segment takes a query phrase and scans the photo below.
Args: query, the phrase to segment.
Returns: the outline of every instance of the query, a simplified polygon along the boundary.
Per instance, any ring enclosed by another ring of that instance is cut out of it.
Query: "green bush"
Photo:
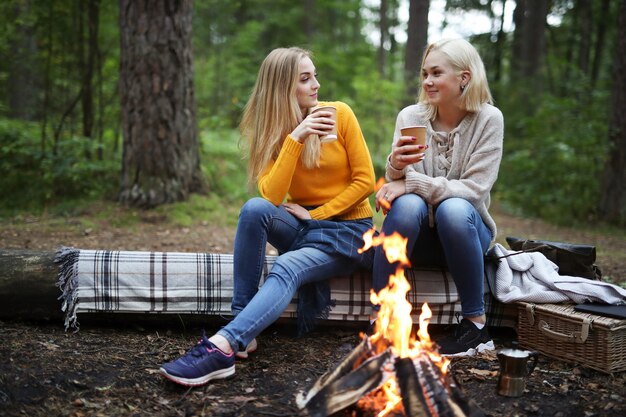
[[[247,185],[247,167],[246,162],[242,157],[242,153],[239,147],[239,134],[237,129],[217,129],[208,131],[202,131],[200,135],[201,149],[201,158],[202,170],[208,184],[210,192],[229,202],[238,202],[245,201],[248,196]]]
[[[608,148],[607,114],[603,107],[607,101],[602,97],[594,97],[581,100],[574,95],[568,97],[544,96],[540,106],[532,117],[514,114],[514,109],[509,115],[505,109],[505,120],[518,120],[515,126],[507,126],[504,154],[496,194],[508,205],[518,208],[523,214],[542,218],[560,224],[573,224],[577,222],[597,220],[596,209],[600,192],[601,179]]]
[[[401,110],[402,84],[382,79],[376,71],[372,71],[363,75],[355,75],[352,83],[356,93],[353,98],[344,98],[344,100],[351,105],[358,119],[369,149],[373,162],[377,177],[384,176],[386,160],[391,148],[397,113]]]
[[[95,199],[114,195],[118,188],[121,163],[118,156],[109,156],[102,161],[86,158],[85,153],[90,151],[92,155],[96,154],[97,146],[81,137],[73,137],[60,141],[56,149],[51,149],[50,143],[42,146],[38,124],[5,119],[0,119],[0,175],[2,179],[0,193],[0,207],[11,210],[28,209],[36,209],[68,199],[82,198]]]

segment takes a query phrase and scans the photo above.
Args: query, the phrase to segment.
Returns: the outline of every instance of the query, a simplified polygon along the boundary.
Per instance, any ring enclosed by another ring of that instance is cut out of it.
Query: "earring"
[[[465,90],[466,86],[467,85],[461,85],[460,88],[461,92],[463,92]]]

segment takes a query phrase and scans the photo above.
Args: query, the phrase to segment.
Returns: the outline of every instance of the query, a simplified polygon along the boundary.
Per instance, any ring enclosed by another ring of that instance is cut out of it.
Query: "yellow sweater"
[[[375,190],[375,176],[370,154],[358,122],[351,108],[343,102],[320,102],[320,105],[331,105],[337,107],[337,124],[338,140],[321,144],[320,167],[311,169],[303,168],[300,156],[304,146],[289,135],[285,139],[277,159],[272,161],[259,178],[258,186],[261,196],[276,205],[280,205],[284,200],[304,206],[315,206],[310,212],[312,219],[323,220],[333,219],[342,220],[351,220],[372,217],[373,213],[367,197]]]

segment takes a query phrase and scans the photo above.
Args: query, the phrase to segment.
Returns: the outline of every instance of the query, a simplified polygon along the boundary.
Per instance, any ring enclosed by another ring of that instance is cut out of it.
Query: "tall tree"
[[[512,64],[514,75],[532,80],[532,84],[536,84],[541,76],[546,52],[546,24],[548,12],[548,7],[547,0],[517,0],[517,5],[514,14],[514,20],[515,26],[513,52],[514,54]]]
[[[539,96],[535,93],[543,91],[545,82],[546,26],[548,11],[547,0],[518,0],[513,15],[515,27],[513,37],[511,65],[511,79],[519,89],[519,106],[528,114],[532,114],[536,109],[535,101]]]
[[[389,30],[390,28],[388,16],[388,12],[389,0],[380,0],[379,15],[379,29],[380,43],[378,51],[378,70],[381,78],[385,78],[386,72],[386,60],[387,56],[386,47],[389,42],[390,36]]]
[[[599,212],[602,218],[610,223],[626,225],[626,114],[624,110],[626,106],[626,1],[621,1],[618,14],[618,24],[617,39],[615,44],[614,77],[612,107],[613,112],[609,128],[610,155],[605,168],[602,195]]]
[[[9,67],[7,85],[9,115],[14,118],[26,120],[37,120],[39,80],[39,64],[38,60],[39,54],[36,33],[36,24],[34,17],[32,1],[23,1],[13,3],[12,9],[15,34],[9,40],[11,54],[8,60]]]
[[[593,9],[591,0],[579,0],[577,7],[579,7],[581,11],[580,15],[580,26],[579,30],[580,36],[579,43],[579,52],[578,63],[581,73],[587,75],[589,71],[592,40],[593,32]]]
[[[409,15],[405,55],[404,68],[405,96],[406,94],[405,105],[416,101],[416,93],[420,87],[418,84],[422,54],[427,44],[428,28],[428,17],[430,0],[410,0],[409,9]]]
[[[85,12],[84,1],[79,1],[79,19],[80,23],[79,34],[79,58],[82,86],[82,95],[81,100],[83,124],[83,136],[89,140],[93,139],[92,138],[94,123],[94,90],[93,81],[95,69],[96,58],[99,48],[98,41],[99,7],[100,0],[89,0],[87,3],[87,9]],[[84,17],[86,13],[87,33],[87,41],[84,40]],[[90,147],[87,147],[86,158],[91,159]]]
[[[191,41],[192,27],[192,0],[120,0],[121,53],[120,66],[120,89],[124,145],[121,188],[119,195],[120,202],[139,207],[153,207],[161,204],[183,200],[192,192],[201,190],[202,183],[199,159],[199,146],[195,116]]]
[[[598,79],[600,67],[605,47],[605,40],[607,28],[607,22],[609,18],[609,13],[610,7],[609,0],[601,0],[601,9],[596,39],[594,50],[594,54],[591,77],[592,77],[592,86],[595,86]]]
[[[494,68],[493,75],[496,88],[499,88],[499,84],[502,78],[503,51],[506,38],[506,34],[504,30],[504,26],[506,14],[506,1],[504,0],[500,3],[502,3],[501,13],[499,19],[494,55]]]

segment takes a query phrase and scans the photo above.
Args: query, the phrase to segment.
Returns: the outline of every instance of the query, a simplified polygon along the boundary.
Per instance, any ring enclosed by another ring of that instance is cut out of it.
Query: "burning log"
[[[380,354],[376,354],[369,338],[366,337],[339,365],[334,371],[327,372],[319,378],[307,394],[300,393],[295,401],[301,409],[306,409],[311,417],[326,417],[355,403],[361,398],[384,384],[392,373],[384,371],[392,366],[391,353],[389,349]]]
[[[424,353],[415,358],[400,358],[396,360],[396,376],[400,389],[405,417],[434,417],[478,417],[485,415],[473,401],[467,399],[450,374],[443,374],[437,366]]]
[[[482,410],[472,401],[467,399],[451,374],[443,374],[440,369],[427,354],[421,354],[414,358],[393,358],[390,348],[377,356],[372,347],[370,339],[366,337],[339,365],[334,371],[328,372],[318,379],[308,393],[300,393],[296,402],[301,409],[306,409],[310,417],[328,417],[339,411],[355,404],[370,394],[382,387],[385,382],[394,376],[399,386],[403,411],[405,417],[484,417]]]

